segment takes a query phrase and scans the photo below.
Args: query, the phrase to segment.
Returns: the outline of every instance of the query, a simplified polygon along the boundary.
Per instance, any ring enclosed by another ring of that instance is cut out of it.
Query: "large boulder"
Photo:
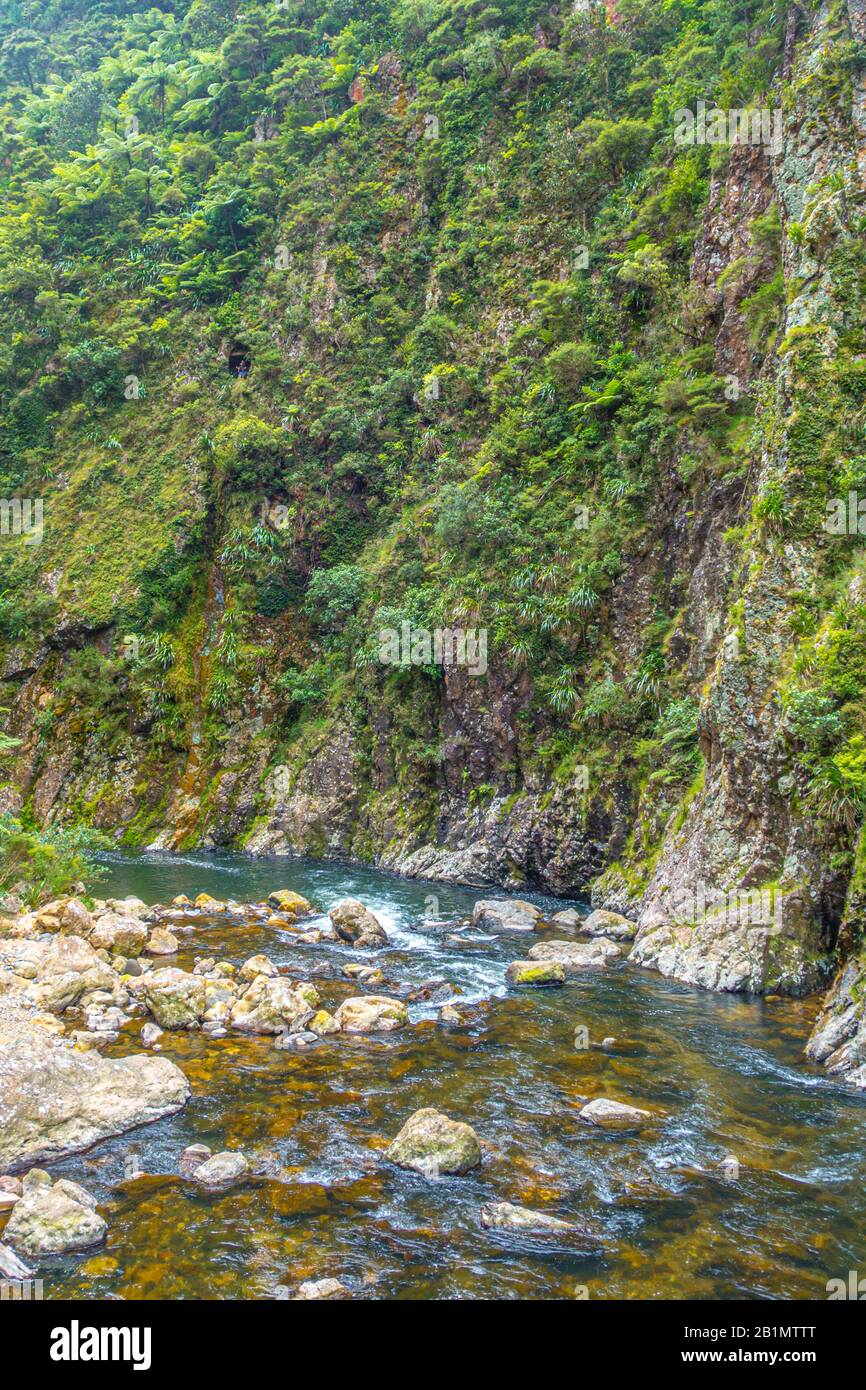
[[[40,1184],[27,1190],[16,1204],[7,1225],[4,1238],[17,1250],[28,1256],[52,1255],[91,1247],[103,1241],[107,1231],[106,1223],[95,1210],[95,1200],[83,1189],[73,1182],[60,1181],[52,1186],[48,1184]]]
[[[53,901],[41,907],[35,915],[35,924],[38,932],[67,932],[85,938],[93,928],[94,922],[92,915],[83,902],[77,897],[65,897]]]
[[[359,1034],[394,1031],[409,1024],[409,1016],[405,1006],[401,1001],[383,996],[370,995],[354,997],[343,1001],[333,1017],[342,1033]]]
[[[75,936],[59,935],[48,940],[28,941],[6,941],[0,944],[0,970],[11,972],[6,983],[9,988],[25,988],[29,998],[39,1009],[59,1013],[77,1004],[83,995],[96,990],[112,991],[119,981],[117,975],[97,954],[87,941]]]
[[[601,937],[590,942],[581,943],[563,940],[540,942],[530,948],[527,954],[530,961],[540,963],[544,962],[560,964],[567,974],[574,974],[583,970],[603,968],[621,958],[623,953],[620,947]]]
[[[521,899],[505,899],[503,900],[481,900],[475,903],[473,914],[473,925],[489,930],[526,931],[534,931],[541,917],[541,911],[534,905]]]
[[[0,1172],[85,1149],[105,1138],[180,1110],[188,1098],[190,1088],[182,1072],[169,1059],[143,1054],[108,1061],[94,1051],[80,1052],[41,1025],[40,1017],[24,1007],[13,995],[0,996]]]
[[[145,975],[129,982],[130,990],[140,998],[160,1026],[165,1029],[175,1029],[188,1027],[201,1021],[207,1007],[205,979],[174,967],[150,971]]]
[[[238,977],[241,981],[250,982],[259,976],[266,976],[273,979],[279,974],[276,966],[266,955],[260,954],[249,958],[241,967]]]
[[[451,1119],[433,1108],[424,1108],[412,1115],[386,1150],[386,1156],[398,1166],[415,1170],[426,1177],[435,1177],[441,1174],[464,1174],[480,1165],[482,1156],[478,1136],[470,1125]]]
[[[282,917],[294,920],[312,912],[312,906],[306,898],[290,890],[281,889],[275,891],[268,895],[267,904],[278,911]]]
[[[579,922],[577,929],[581,934],[593,937],[603,937],[613,941],[630,942],[634,940],[637,930],[636,924],[620,914],[603,909],[596,909],[590,913],[588,917]]]
[[[312,1016],[319,1003],[319,996],[314,986],[307,983],[295,985],[281,977],[273,978],[259,974],[232,1006],[229,1021],[231,1027],[238,1031],[259,1034],[274,1034],[300,1030]]]
[[[205,1188],[215,1190],[224,1189],[244,1179],[250,1173],[250,1165],[242,1153],[227,1151],[221,1151],[193,1168],[189,1175],[195,1183]]]
[[[511,988],[548,988],[561,986],[565,983],[566,971],[562,964],[554,960],[532,960],[511,962],[506,971],[506,978]]]
[[[337,934],[344,942],[360,947],[377,947],[389,944],[387,934],[378,919],[359,900],[348,898],[338,902],[329,912],[330,919]]]
[[[134,916],[109,911],[99,916],[90,937],[90,941],[95,949],[101,949],[130,958],[138,957],[145,948],[148,937],[147,927]]]

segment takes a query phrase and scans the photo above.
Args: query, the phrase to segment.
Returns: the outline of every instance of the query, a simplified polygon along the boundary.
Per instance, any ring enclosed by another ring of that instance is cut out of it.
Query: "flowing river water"
[[[308,1052],[276,1051],[272,1037],[165,1032],[161,1052],[181,1065],[193,1092],[184,1111],[50,1166],[52,1173],[80,1180],[98,1199],[109,1226],[107,1242],[97,1253],[57,1258],[42,1267],[47,1298],[268,1298],[276,1287],[333,1275],[368,1298],[825,1299],[827,1281],[866,1267],[866,1099],[828,1080],[802,1059],[815,1003],[717,995],[678,985],[625,962],[570,978],[561,989],[508,993],[503,976],[508,962],[526,955],[526,935],[472,933],[473,946],[449,947],[430,917],[458,925],[487,892],[408,880],[347,865],[230,856],[116,856],[98,892],[165,903],[181,892],[254,902],[281,886],[301,892],[324,911],[342,896],[357,896],[380,917],[391,944],[376,955],[333,944],[301,945],[274,928],[200,917],[172,964],[188,969],[203,955],[241,962],[260,951],[299,976],[321,962],[376,961],[390,985],[446,980],[466,1022],[446,1027],[436,1017],[445,997],[409,1005],[412,1028],[380,1037],[328,1039]],[[430,1181],[387,1163],[383,1150],[408,1117],[426,1105],[473,1124],[484,1146],[484,1163],[471,1175]],[[259,1172],[242,1187],[208,1196],[177,1175],[179,1153],[194,1141],[244,1152]],[[493,1199],[526,1205],[573,1222],[592,1237],[597,1252],[587,1256],[585,1238],[521,1236],[482,1229],[479,1208]],[[597,1095],[627,1101],[659,1113],[659,1122],[638,1134],[605,1133],[578,1120],[578,1106]],[[315,981],[330,1011],[359,987],[344,979]],[[141,1050],[139,1016],[105,1052],[110,1057]],[[575,1027],[587,1028],[591,1046],[575,1051]],[[527,894],[555,911],[569,904]]]

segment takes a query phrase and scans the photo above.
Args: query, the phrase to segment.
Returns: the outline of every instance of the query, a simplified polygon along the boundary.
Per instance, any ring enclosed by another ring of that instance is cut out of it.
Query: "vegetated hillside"
[[[719,987],[800,989],[820,979],[839,936],[866,794],[862,561],[857,536],[826,531],[827,502],[866,486],[863,329],[866,8],[861,0],[820,5],[744,0],[581,0],[577,5],[457,0],[132,3],[18,2],[2,19],[0,305],[3,381],[0,495],[44,500],[44,536],[3,536],[0,617],[7,733],[19,739],[5,804],[26,818],[97,823],[133,844],[216,845],[352,856],[415,872],[594,893],[640,918],[645,962]],[[769,886],[785,895],[785,931],[756,954],[742,933],[676,932],[670,894],[699,878],[718,887]],[[402,625],[484,629],[489,669],[381,663],[379,633]],[[779,143],[676,143],[677,112],[697,105],[782,113]],[[841,937],[850,950],[860,918],[852,912]]]

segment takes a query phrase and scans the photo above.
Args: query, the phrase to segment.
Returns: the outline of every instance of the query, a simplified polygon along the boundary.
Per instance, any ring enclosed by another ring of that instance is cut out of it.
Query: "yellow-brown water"
[[[276,1286],[336,1275],[361,1296],[380,1298],[825,1298],[827,1281],[866,1267],[866,1100],[827,1080],[801,1058],[815,1003],[749,1000],[684,988],[626,964],[577,978],[561,989],[509,996],[504,990],[504,967],[526,952],[525,937],[491,938],[470,951],[445,947],[442,934],[424,928],[423,913],[459,922],[481,892],[413,882],[346,866],[226,858],[115,860],[105,892],[135,892],[151,903],[203,889],[217,896],[253,901],[277,886],[297,889],[325,909],[342,895],[358,896],[382,917],[393,943],[374,958],[391,984],[443,979],[457,987],[466,1025],[445,1029],[431,1003],[410,1004],[412,1028],[383,1038],[329,1040],[303,1054],[275,1050],[272,1038],[209,1039],[200,1033],[165,1033],[162,1050],[189,1075],[193,1096],[184,1111],[51,1167],[94,1191],[109,1225],[107,1244],[94,1253],[58,1259],[41,1268],[47,1297],[264,1298]],[[413,1111],[429,1104],[474,1125],[484,1145],[484,1164],[474,1175],[430,1181],[387,1164],[383,1148]],[[202,921],[177,962],[190,969],[195,955],[242,961],[260,950],[301,976],[324,959],[340,965],[371,956],[336,945],[298,946],[283,932],[221,920]],[[480,1205],[503,1198],[573,1221],[598,1239],[600,1253],[586,1258],[581,1244],[493,1234],[479,1225]],[[223,1195],[206,1196],[176,1174],[178,1156],[192,1142],[243,1151],[259,1171],[252,1181]],[[609,1135],[586,1126],[576,1113],[583,1097],[623,1099],[660,1113],[660,1123],[639,1135]],[[347,981],[316,980],[326,1008],[359,989]],[[586,1026],[592,1043],[613,1035],[614,1048],[574,1051],[575,1026]],[[107,1055],[140,1049],[138,1018]]]

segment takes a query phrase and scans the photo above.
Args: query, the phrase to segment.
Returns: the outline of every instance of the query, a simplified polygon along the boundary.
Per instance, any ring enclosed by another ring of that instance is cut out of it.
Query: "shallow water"
[[[762,1002],[692,990],[625,964],[569,980],[564,989],[507,994],[503,970],[532,944],[523,935],[473,937],[472,948],[447,948],[424,916],[460,923],[482,892],[405,880],[354,866],[217,856],[115,856],[100,891],[164,902],[182,891],[252,902],[279,886],[296,889],[324,910],[341,896],[359,896],[383,920],[392,944],[375,955],[329,944],[307,947],[268,927],[202,918],[175,963],[191,969],[195,955],[242,961],[260,950],[301,976],[320,961],[377,963],[391,983],[447,980],[467,1025],[447,1028],[436,1019],[442,1001],[410,1005],[412,1029],[379,1038],[329,1040],[305,1054],[275,1051],[273,1039],[166,1032],[161,1054],[178,1062],[190,1079],[193,1096],[183,1112],[52,1166],[97,1194],[109,1226],[108,1241],[96,1253],[60,1258],[41,1267],[46,1297],[263,1298],[276,1286],[334,1275],[368,1298],[437,1298],[826,1298],[826,1281],[866,1267],[865,1100],[826,1079],[801,1058],[816,1002]],[[429,1104],[474,1125],[484,1145],[484,1164],[473,1175],[429,1181],[385,1163],[382,1150],[412,1112]],[[244,1151],[261,1174],[228,1194],[207,1197],[175,1175],[178,1156],[192,1142]],[[481,1229],[481,1203],[504,1198],[577,1223],[584,1238],[517,1238]],[[638,1135],[604,1134],[577,1119],[578,1104],[597,1095],[626,1100],[659,1113],[659,1123]],[[346,981],[316,980],[325,1008],[362,989]],[[613,1035],[615,1048],[574,1051],[575,1026],[586,1026],[592,1045]],[[140,1016],[106,1055],[139,1050]]]

